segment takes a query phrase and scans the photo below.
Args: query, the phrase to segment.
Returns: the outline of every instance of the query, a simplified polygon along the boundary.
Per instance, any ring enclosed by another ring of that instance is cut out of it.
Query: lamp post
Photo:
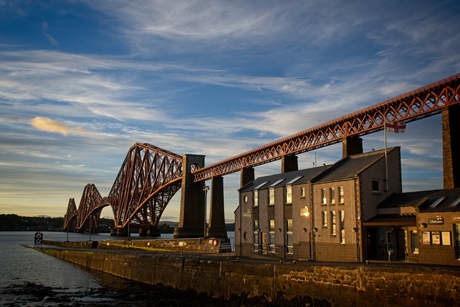
[[[204,210],[204,231],[203,238],[206,237],[206,228],[207,224],[206,220],[207,210],[207,193],[209,189],[209,186],[205,185],[203,188],[203,190],[205,193]]]

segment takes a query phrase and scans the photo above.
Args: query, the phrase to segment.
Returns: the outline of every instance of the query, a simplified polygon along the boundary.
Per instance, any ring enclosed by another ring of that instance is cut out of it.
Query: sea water
[[[149,291],[154,291],[152,285],[145,289],[139,289],[139,285],[130,281],[97,271],[89,271],[82,267],[45,254],[32,248],[34,245],[35,231],[0,231],[0,306],[125,306],[135,302],[128,296],[137,293],[143,294]],[[81,242],[88,241],[119,240],[119,237],[111,237],[107,234],[86,234],[59,232],[49,232],[43,231],[43,240]],[[139,301],[139,305],[144,306],[144,302],[150,302],[151,297],[147,296],[145,300]],[[172,238],[172,234],[163,234],[161,239]],[[232,242],[234,242],[234,232],[228,232]],[[182,306],[170,301],[170,306]]]

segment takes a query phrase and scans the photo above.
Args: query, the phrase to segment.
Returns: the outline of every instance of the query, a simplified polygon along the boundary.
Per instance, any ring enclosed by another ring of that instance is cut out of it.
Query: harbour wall
[[[460,271],[454,268],[429,267],[408,265],[361,264],[325,265],[310,263],[292,263],[268,262],[235,258],[225,259],[217,257],[211,260],[181,257],[173,258],[167,255],[139,255],[97,250],[92,251],[38,248],[40,251],[69,262],[131,280],[153,285],[160,284],[182,290],[192,289],[200,293],[206,293],[210,296],[228,298],[234,295],[252,297],[262,297],[270,301],[307,299],[311,302],[319,302],[323,307],[326,300],[332,306],[420,306],[424,305],[439,306],[460,306]]]

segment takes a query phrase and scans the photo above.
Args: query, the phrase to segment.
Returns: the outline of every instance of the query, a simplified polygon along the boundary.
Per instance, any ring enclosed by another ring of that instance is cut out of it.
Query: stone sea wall
[[[331,306],[420,306],[424,305],[437,306],[460,306],[460,271],[455,268],[428,267],[407,265],[364,264],[328,265],[320,265],[312,263],[282,263],[232,258],[227,259],[217,258],[210,260],[180,257],[174,258],[164,255],[128,254],[97,250],[92,251],[40,248],[41,251],[64,260],[121,277],[149,284],[161,284],[182,290],[191,289],[216,297],[229,298],[233,295],[246,295],[250,297],[262,297],[269,300],[290,299],[306,297],[329,302]]]

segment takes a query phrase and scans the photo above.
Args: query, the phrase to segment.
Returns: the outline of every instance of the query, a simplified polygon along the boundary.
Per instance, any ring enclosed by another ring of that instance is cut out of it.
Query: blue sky
[[[148,143],[179,154],[204,154],[208,165],[460,72],[460,3],[456,1],[219,1],[102,1],[82,0],[40,1],[0,0],[0,214],[64,216],[69,198],[74,197],[78,205],[84,186],[93,182],[104,196],[108,194],[129,148],[136,142]],[[406,134],[388,134],[388,146],[402,146],[403,191],[442,188],[442,158],[440,114],[428,119],[408,124]],[[237,206],[239,174],[224,176],[227,221],[233,221],[233,212]],[[332,163],[341,158],[341,144],[316,151],[317,163]],[[364,151],[383,147],[383,132],[363,137]],[[163,220],[179,220],[179,192],[163,213]],[[279,172],[280,163],[276,162],[256,168],[256,177]],[[311,167],[315,157],[315,151],[299,155],[300,168]],[[106,208],[101,215],[112,218],[111,209]]]

